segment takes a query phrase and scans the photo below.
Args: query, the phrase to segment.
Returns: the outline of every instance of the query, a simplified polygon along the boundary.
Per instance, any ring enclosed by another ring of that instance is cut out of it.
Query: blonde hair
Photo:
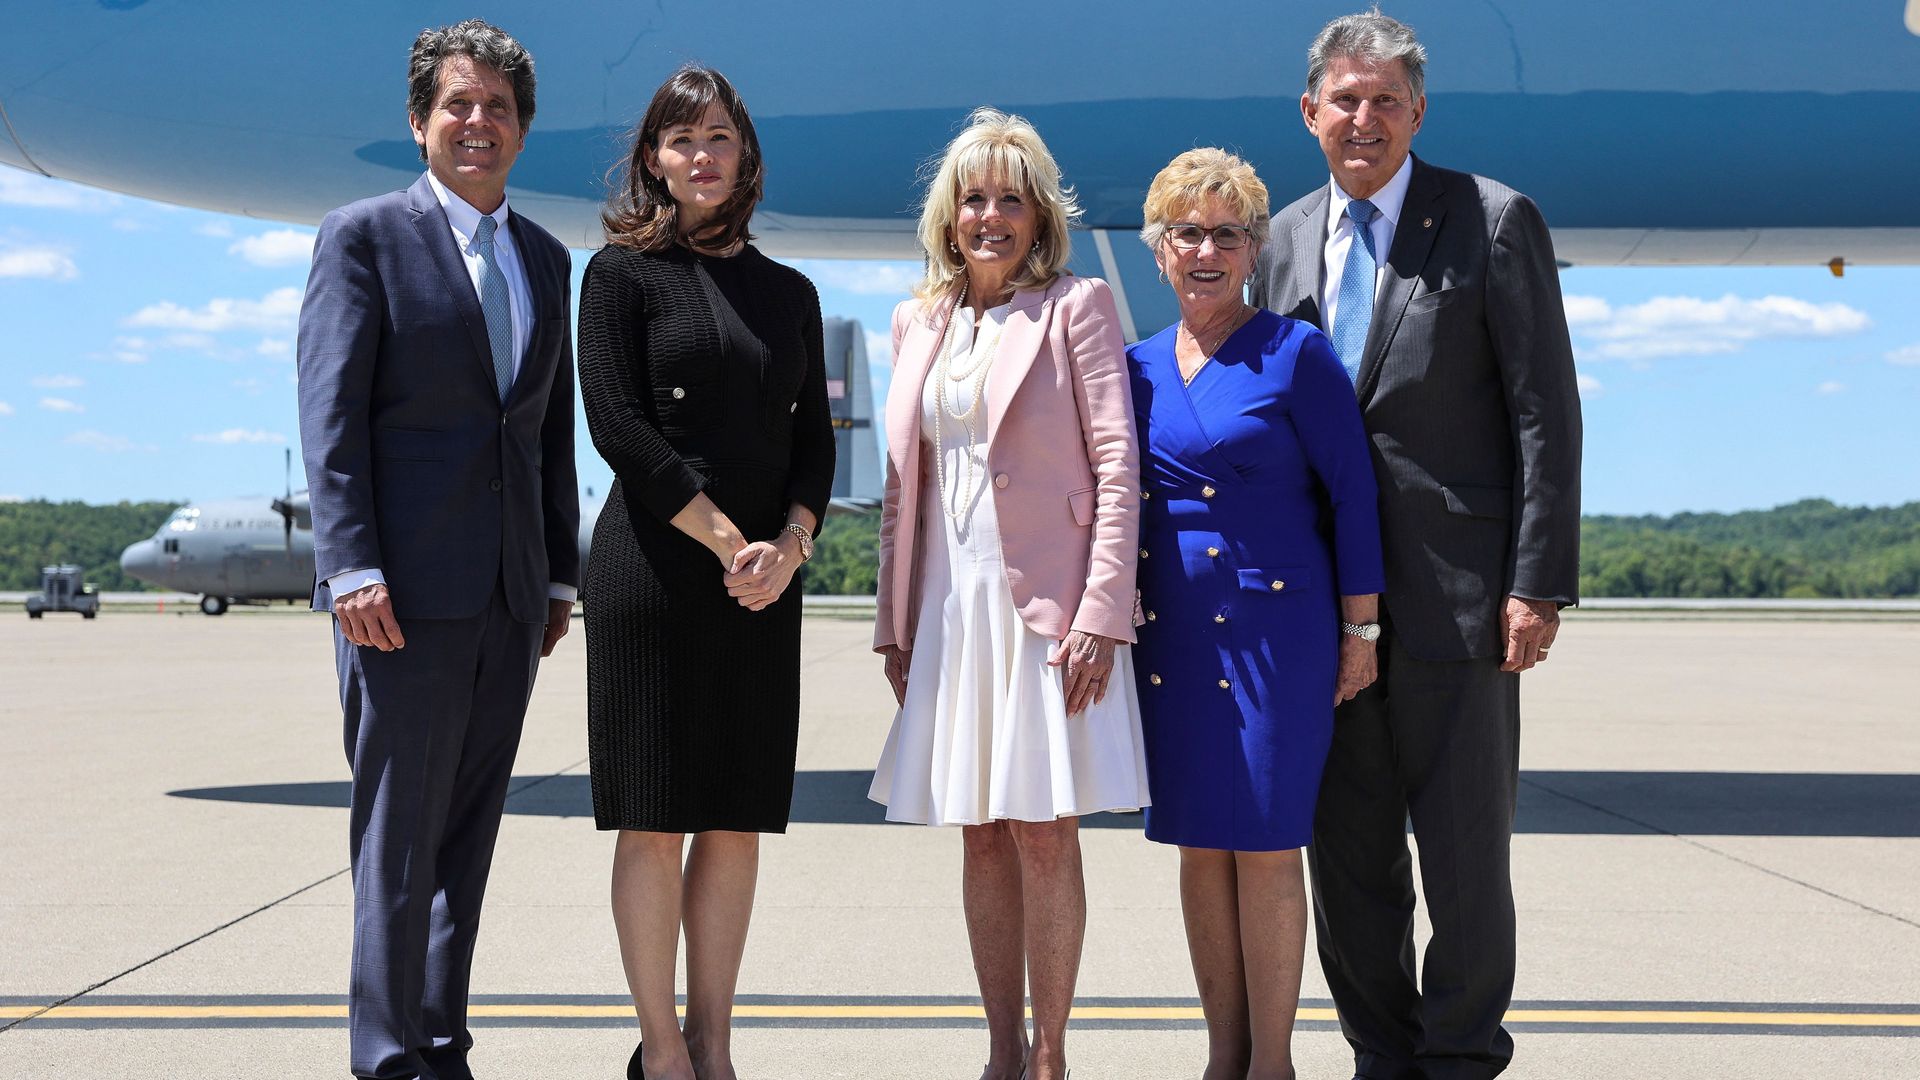
[[[1250,230],[1255,249],[1265,244],[1269,233],[1269,193],[1250,164],[1223,149],[1207,147],[1190,150],[1175,157],[1152,181],[1143,208],[1142,242],[1155,251],[1169,226],[1213,197],[1225,202]]]
[[[949,291],[965,272],[964,258],[952,247],[952,230],[965,189],[997,176],[1029,196],[1038,216],[1035,248],[1028,252],[1010,284],[1015,288],[1044,288],[1063,274],[1071,252],[1069,230],[1078,223],[1081,212],[1071,188],[1062,186],[1060,169],[1032,124],[1024,118],[984,106],[970,113],[966,127],[950,142],[937,162],[928,162],[930,174],[921,206],[918,238],[925,254],[926,273],[913,295],[928,303]]]

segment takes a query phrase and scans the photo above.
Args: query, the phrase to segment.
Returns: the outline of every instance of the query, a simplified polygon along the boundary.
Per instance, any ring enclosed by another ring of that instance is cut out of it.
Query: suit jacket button
[[[1228,679],[1222,678],[1217,683],[1218,687],[1224,690],[1231,688],[1231,683]]]
[[[1147,549],[1143,547],[1144,548],[1139,549],[1139,558],[1144,559],[1149,557],[1149,553]]]
[[[1143,488],[1140,494],[1143,500],[1150,500],[1152,497],[1152,491]]]
[[[681,387],[674,387],[671,391],[671,397],[676,400],[684,399],[686,395],[685,389]]]
[[[1209,558],[1217,558],[1220,554],[1220,549],[1214,546],[1210,546],[1206,549],[1206,553]]]
[[[1204,499],[1210,499],[1215,496],[1216,491],[1211,485],[1205,485],[1201,490],[1201,494]]]
[[[1214,621],[1217,624],[1223,624],[1227,622],[1227,615],[1223,612],[1215,614]]]
[[[1004,489],[1010,484],[1010,477],[1006,473],[1002,473],[995,476],[994,481],[995,488]]]
[[[790,414],[796,413],[797,409],[797,401],[790,404],[789,409]]]
[[[1275,580],[1270,583],[1270,591],[1282,591],[1285,586],[1285,582],[1282,580]]]
[[[1156,673],[1149,676],[1149,680],[1152,685],[1157,686],[1162,684],[1162,677]]]
[[[1147,621],[1152,622],[1157,620],[1157,614],[1153,611],[1150,610],[1145,613],[1145,617]]]
[[[500,419],[501,426],[506,427],[509,422],[509,415],[503,414]]]
[[[490,479],[489,486],[490,491],[497,493],[503,490],[503,482],[498,478]]]

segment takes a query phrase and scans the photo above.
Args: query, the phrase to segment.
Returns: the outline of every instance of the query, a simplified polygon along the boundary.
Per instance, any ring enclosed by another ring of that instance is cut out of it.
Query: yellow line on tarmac
[[[1920,1013],[1878,1012],[1788,1012],[1581,1008],[1567,1009],[1521,1008],[1508,1011],[1508,1022],[1588,1025],[1920,1028]],[[66,1004],[41,1013],[36,1006],[0,1006],[0,1019],[87,1020],[278,1020],[345,1019],[347,1008],[342,1004],[112,1005]],[[985,1019],[981,1006],[965,1004],[739,1004],[733,1014],[740,1019],[912,1021],[916,1020]],[[627,1004],[534,1004],[490,1003],[471,1005],[470,1016],[501,1019],[625,1019],[633,1014]],[[1204,1015],[1196,1006],[1132,1006],[1088,1005],[1074,1008],[1074,1019],[1117,1021],[1199,1021]],[[1299,1020],[1335,1021],[1331,1008],[1311,1007],[1299,1010]]]

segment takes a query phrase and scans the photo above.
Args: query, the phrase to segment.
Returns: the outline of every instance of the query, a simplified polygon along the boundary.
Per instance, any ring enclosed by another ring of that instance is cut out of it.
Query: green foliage
[[[805,565],[802,586],[805,593],[827,595],[873,595],[877,588],[878,534],[880,514],[876,511],[869,513],[845,513],[833,515],[817,541],[813,558]]]
[[[1840,507],[1827,500],[1806,500],[1768,510],[1725,514],[1684,513],[1668,517],[1587,517],[1582,526],[1581,592],[1582,596],[1871,598],[1920,596],[1920,502],[1891,507]]]
[[[129,544],[151,536],[179,502],[121,503],[97,506],[77,502],[32,501],[0,503],[0,591],[38,590],[41,566],[68,562],[83,567],[85,580],[103,591],[152,590],[156,588],[125,575],[118,566],[121,552]]]

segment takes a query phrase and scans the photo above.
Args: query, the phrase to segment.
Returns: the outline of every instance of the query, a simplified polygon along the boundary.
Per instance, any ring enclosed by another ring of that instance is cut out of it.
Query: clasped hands
[[[791,532],[783,530],[774,540],[749,542],[733,554],[723,578],[728,594],[751,611],[763,610],[781,597],[803,561],[798,551],[798,542]]]
[[[388,586],[383,583],[374,583],[337,598],[332,608],[342,636],[351,644],[390,652],[404,649],[405,643]],[[558,643],[570,630],[573,601],[549,597],[540,653],[541,658],[549,657]]]

